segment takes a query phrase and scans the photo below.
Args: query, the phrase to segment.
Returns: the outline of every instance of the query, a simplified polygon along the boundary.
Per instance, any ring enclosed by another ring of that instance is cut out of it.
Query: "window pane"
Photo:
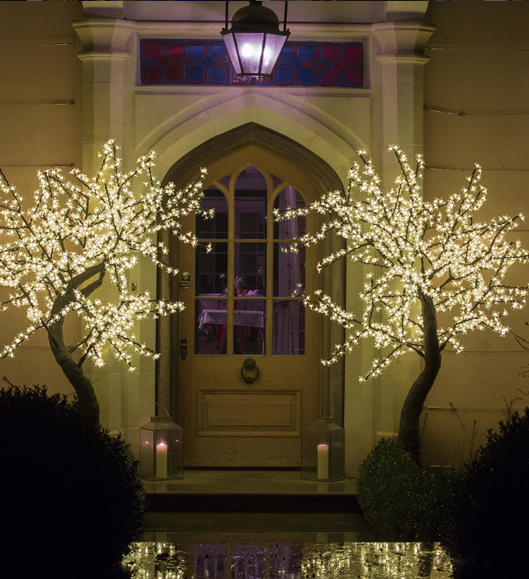
[[[300,300],[275,300],[273,306],[273,355],[303,355],[305,352],[305,312],[303,304]]]
[[[266,285],[266,245],[263,243],[235,243],[235,274],[234,285],[236,294],[243,294],[249,297],[255,297],[261,295],[265,295]]]
[[[213,243],[209,254],[204,246],[198,246],[195,251],[196,266],[195,267],[195,274],[196,282],[195,287],[196,295],[202,296],[222,294],[226,287],[227,265],[227,243]]]
[[[290,220],[274,221],[274,239],[294,239],[305,234],[306,230],[306,216],[301,216]],[[305,203],[303,198],[299,192],[291,186],[287,186],[279,193],[274,202],[274,208],[283,211],[290,209],[296,209],[305,207]]]
[[[234,322],[234,354],[254,355],[265,354],[265,327],[266,309],[264,300],[248,299],[235,299]]]
[[[289,243],[274,243],[274,297],[290,297],[300,295],[305,289],[305,247],[300,247],[297,253],[291,252]]]
[[[197,215],[196,220],[196,237],[206,239],[219,239],[228,237],[228,213],[227,202],[224,194],[213,186],[204,191],[204,196],[201,200],[201,205],[203,209],[215,209],[215,216],[211,219],[205,219],[204,217]]]
[[[226,354],[226,334],[227,312],[227,299],[200,299],[196,300],[195,315],[195,354]]]
[[[243,171],[239,176],[236,183],[235,200],[235,239],[264,239],[266,236],[266,211],[267,185],[264,176],[254,167],[250,166]]]

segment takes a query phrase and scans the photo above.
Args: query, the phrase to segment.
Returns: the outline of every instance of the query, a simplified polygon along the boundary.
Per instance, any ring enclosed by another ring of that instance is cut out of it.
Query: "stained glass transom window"
[[[288,42],[282,52],[272,78],[237,78],[222,40],[190,40],[142,39],[140,46],[140,82],[144,85],[191,85],[224,86],[245,84],[252,85],[295,87],[341,87],[358,88],[363,86],[363,44],[359,42],[338,43],[334,42]]]

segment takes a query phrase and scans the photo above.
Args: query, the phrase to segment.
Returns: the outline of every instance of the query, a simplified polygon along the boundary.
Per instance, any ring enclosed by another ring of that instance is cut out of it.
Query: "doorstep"
[[[180,480],[162,481],[143,481],[147,497],[147,512],[326,512],[330,513],[347,512],[360,512],[356,498],[354,481],[347,478],[341,481],[327,482],[301,480],[301,471],[241,470],[194,470],[190,469],[185,471],[184,478]]]

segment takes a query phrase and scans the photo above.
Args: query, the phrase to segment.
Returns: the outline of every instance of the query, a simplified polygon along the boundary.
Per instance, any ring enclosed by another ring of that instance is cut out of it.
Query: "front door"
[[[288,251],[291,241],[307,229],[306,218],[281,222],[273,221],[274,208],[302,207],[318,194],[306,178],[277,159],[262,154],[257,157],[250,152],[210,166],[203,207],[216,210],[213,219],[194,218],[190,224],[199,240],[197,249],[182,243],[179,252],[179,270],[189,274],[180,285],[179,296],[187,308],[179,316],[179,421],[185,432],[185,461],[187,466],[300,466],[300,432],[317,413],[320,402],[320,317],[303,308],[302,293],[316,289],[315,255]]]

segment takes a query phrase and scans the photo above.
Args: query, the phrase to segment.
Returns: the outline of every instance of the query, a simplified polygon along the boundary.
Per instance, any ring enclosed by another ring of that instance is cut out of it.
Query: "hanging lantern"
[[[226,2],[226,28],[221,31],[226,46],[237,76],[271,76],[281,52],[290,33],[286,28],[287,2],[285,2],[285,14],[283,31],[279,31],[279,21],[274,11],[262,5],[262,1],[250,0],[249,5],[238,10],[232,18],[232,27],[228,30],[228,2]]]
[[[317,419],[302,431],[302,456],[301,475],[302,479],[322,481],[336,481],[345,479],[345,469],[344,465],[345,459],[345,432],[342,427],[325,419]]]
[[[140,469],[142,478],[152,480],[182,479],[184,471],[183,464],[183,429],[173,421],[171,416],[163,417],[152,417],[149,423],[140,428]]]

